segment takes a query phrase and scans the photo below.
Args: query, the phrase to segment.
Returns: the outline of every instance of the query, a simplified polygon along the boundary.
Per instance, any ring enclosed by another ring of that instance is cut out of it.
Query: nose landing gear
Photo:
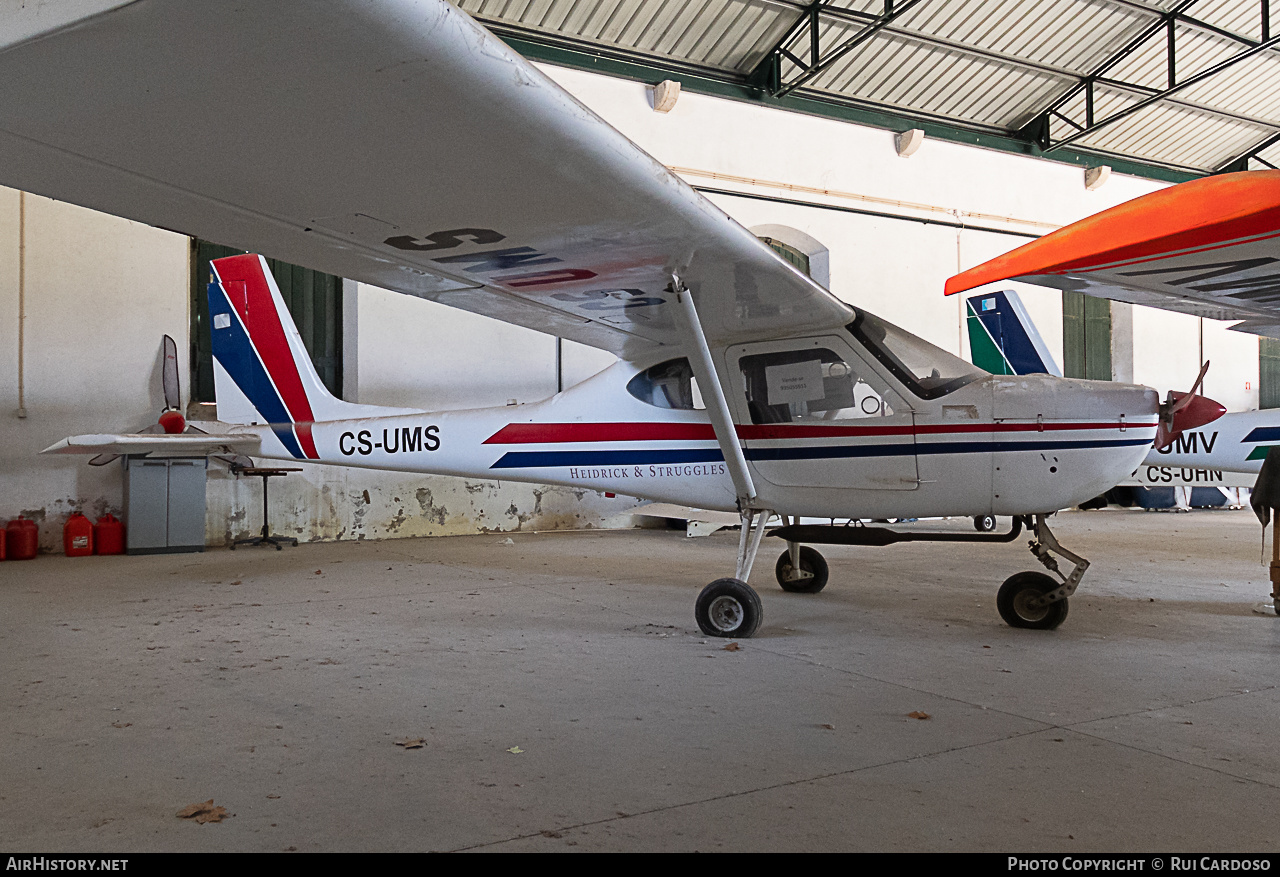
[[[788,542],[789,548],[779,556],[775,566],[775,576],[780,586],[788,592],[811,594],[820,592],[828,582],[829,576],[828,564],[822,554],[809,546],[802,546],[795,542]]]
[[[1063,548],[1047,526],[1045,514],[1036,515],[1032,528],[1036,537],[1029,543],[1032,552],[1043,565],[1063,581],[1060,585],[1050,576],[1033,571],[1019,573],[1012,576],[1003,583],[997,594],[997,608],[1003,620],[1013,627],[1028,629],[1055,629],[1065,620],[1068,610],[1068,597],[1073,594],[1089,565],[1087,560]],[[1063,576],[1051,551],[1075,563],[1069,575]]]

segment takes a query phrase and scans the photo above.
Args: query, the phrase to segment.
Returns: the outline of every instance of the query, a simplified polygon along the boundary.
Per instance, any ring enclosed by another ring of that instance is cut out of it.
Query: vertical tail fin
[[[1062,376],[1062,372],[1052,357],[1016,292],[1009,290],[970,297],[966,300],[967,322],[971,354],[974,364],[994,374],[1018,375],[1040,373]]]
[[[263,256],[247,254],[212,260],[208,293],[218,417],[225,422],[270,424],[287,451],[297,459],[319,459],[311,433],[312,422],[405,413],[413,409],[394,409],[345,402],[333,396],[321,381]]]

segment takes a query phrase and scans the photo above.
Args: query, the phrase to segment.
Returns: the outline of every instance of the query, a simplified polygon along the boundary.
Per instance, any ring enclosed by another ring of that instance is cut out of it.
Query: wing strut
[[[734,485],[740,510],[749,508],[757,495],[724,393],[701,326],[691,294],[677,275],[673,274],[670,290],[676,294],[681,332],[686,342],[690,362],[707,407],[716,437]]]

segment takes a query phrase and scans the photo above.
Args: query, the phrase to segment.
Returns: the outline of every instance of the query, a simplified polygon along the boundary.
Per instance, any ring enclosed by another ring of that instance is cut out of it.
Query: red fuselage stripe
[[[617,423],[533,423],[509,424],[487,439],[484,444],[537,444],[660,441],[715,441],[714,431],[709,424],[645,422]],[[740,439],[749,440],[800,439],[959,434],[1083,430],[1115,430],[1121,427],[1116,421],[1107,422],[1037,423],[983,423],[910,426],[832,426],[799,424],[787,425],[739,425],[736,430]],[[1154,428],[1154,422],[1126,423],[1126,429]]]

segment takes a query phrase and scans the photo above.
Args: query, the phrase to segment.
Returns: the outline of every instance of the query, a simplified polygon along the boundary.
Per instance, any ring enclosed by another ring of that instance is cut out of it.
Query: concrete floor
[[[999,581],[1034,564],[1024,542],[992,546],[903,545],[882,549],[830,548],[832,582],[820,596],[786,595],[771,582],[777,540],[767,540],[754,576],[767,612],[761,634],[732,651],[696,630],[691,607],[701,585],[732,570],[736,532],[689,540],[677,531],[584,532],[326,544],[165,556],[34,560],[0,564],[0,847],[26,851],[612,850],[1275,851],[1280,797],[1280,619],[1252,611],[1269,593],[1257,522],[1248,511],[1169,514],[1111,510],[1055,517],[1059,538],[1094,562],[1062,628],[1052,633],[1008,629],[993,608]],[[175,818],[179,809],[211,798],[234,815],[215,825]],[[421,750],[394,743],[423,737]]]

